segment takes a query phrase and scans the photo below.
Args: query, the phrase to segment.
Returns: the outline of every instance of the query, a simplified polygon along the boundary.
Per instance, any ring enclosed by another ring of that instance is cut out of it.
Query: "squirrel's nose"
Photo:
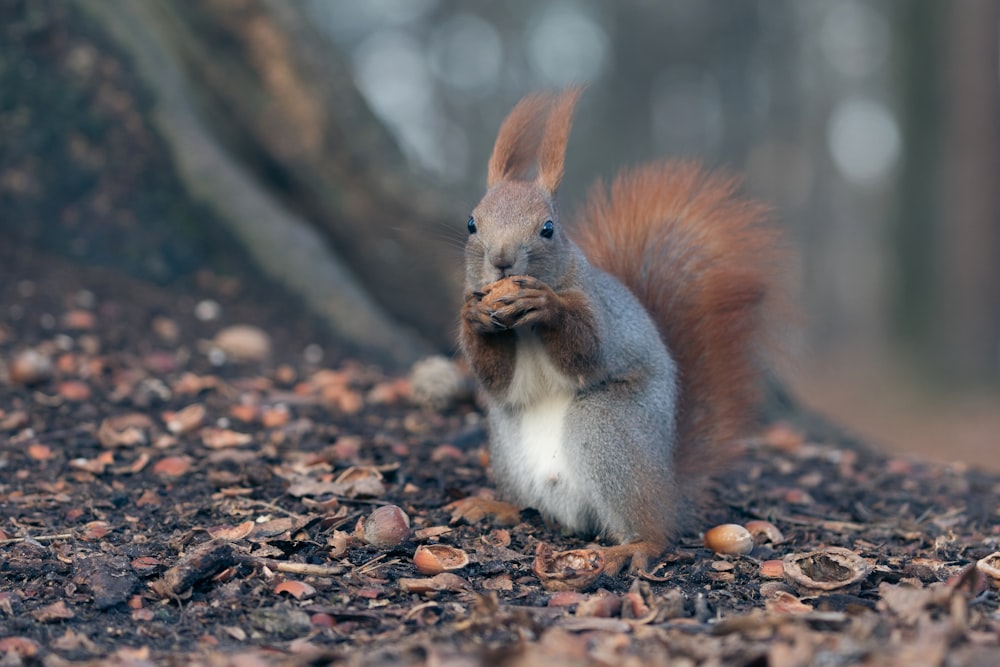
[[[513,259],[508,257],[503,254],[492,254],[490,257],[490,261],[493,266],[500,271],[503,272],[513,267]]]

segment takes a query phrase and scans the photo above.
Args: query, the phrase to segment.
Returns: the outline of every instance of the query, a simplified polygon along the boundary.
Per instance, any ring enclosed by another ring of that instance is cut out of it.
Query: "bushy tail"
[[[765,302],[774,272],[776,232],[762,225],[767,208],[736,196],[737,181],[709,173],[694,163],[662,162],[643,165],[619,175],[608,190],[601,182],[594,186],[576,225],[576,240],[592,263],[618,278],[633,292],[651,314],[680,371],[679,437],[675,463],[679,481],[694,495],[705,480],[728,456],[732,442],[744,435],[759,395],[760,374],[759,357]]]

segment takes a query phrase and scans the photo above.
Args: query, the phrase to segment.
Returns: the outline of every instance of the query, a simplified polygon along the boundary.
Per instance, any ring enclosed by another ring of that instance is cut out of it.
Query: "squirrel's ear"
[[[539,93],[535,93],[522,98],[507,116],[500,128],[493,151],[488,164],[487,186],[492,186],[501,181],[520,176],[533,164],[545,125],[544,120],[551,101],[551,96]]]
[[[557,96],[553,103],[544,127],[544,131],[538,153],[538,168],[537,183],[550,194],[554,194],[562,180],[564,172],[564,162],[566,147],[571,126],[574,108],[582,92],[582,86],[575,86],[567,89]]]

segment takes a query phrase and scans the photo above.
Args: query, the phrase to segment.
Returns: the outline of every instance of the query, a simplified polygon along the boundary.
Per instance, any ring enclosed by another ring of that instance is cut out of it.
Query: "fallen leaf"
[[[439,591],[445,591],[458,592],[470,589],[469,583],[461,577],[451,572],[444,572],[428,578],[399,578],[398,584],[402,590],[407,592],[420,593]]]
[[[292,580],[285,580],[276,585],[273,590],[275,594],[287,593],[299,600],[311,597],[315,595],[316,589],[312,586],[304,582]]]
[[[88,400],[91,396],[91,388],[85,382],[74,380],[67,380],[59,383],[57,387],[57,393],[63,398],[68,401],[75,402],[82,402]]]
[[[237,432],[232,430],[215,427],[207,427],[202,429],[201,436],[203,444],[210,449],[220,449],[243,446],[252,442],[252,437],[247,434]]]
[[[204,405],[200,403],[194,403],[187,406],[179,411],[171,413],[164,413],[163,417],[167,430],[176,435],[183,435],[194,431],[203,425],[206,415],[206,409]]]
[[[771,612],[781,614],[800,614],[812,612],[814,607],[803,602],[795,596],[785,591],[779,591],[772,596],[768,597],[765,601],[765,609]]]
[[[63,620],[74,618],[76,614],[66,607],[65,601],[60,600],[35,610],[31,612],[31,616],[37,621],[43,623],[51,623]]]
[[[246,538],[253,533],[256,523],[248,520],[234,527],[230,526],[222,526],[210,528],[208,532],[214,538],[230,541],[234,541]]]
[[[86,541],[94,541],[99,540],[106,536],[110,531],[110,524],[106,521],[102,521],[98,520],[89,522],[79,531],[78,535],[79,539]]]
[[[38,643],[31,639],[20,636],[12,636],[10,637],[0,638],[0,654],[13,654],[22,657],[31,657],[37,654],[41,647]]]
[[[152,470],[153,474],[161,477],[180,478],[187,474],[191,469],[193,462],[191,458],[187,456],[169,456],[161,459],[153,466]]]
[[[139,413],[130,413],[107,418],[102,421],[97,433],[98,440],[104,448],[110,448],[130,447],[148,442],[147,432],[153,425],[152,420],[146,415]]]
[[[511,526],[516,525],[520,520],[520,509],[508,503],[477,497],[469,497],[451,503],[445,506],[445,510],[451,512],[450,524],[454,524],[463,521],[470,524],[480,523],[488,518],[494,525]]]
[[[97,645],[81,632],[77,632],[71,629],[67,629],[65,633],[52,641],[51,646],[56,649],[62,651],[81,651],[93,654],[99,653],[99,649]]]
[[[343,471],[336,479],[334,483],[339,489],[338,495],[342,495],[351,498],[374,498],[383,496],[386,491],[381,472],[372,466],[352,466]]]
[[[37,442],[29,445],[27,449],[27,452],[30,458],[39,461],[44,461],[52,459],[54,455],[51,449],[46,445]]]
[[[512,591],[514,587],[513,580],[509,574],[505,573],[483,580],[482,585],[483,589],[487,590],[504,591]]]

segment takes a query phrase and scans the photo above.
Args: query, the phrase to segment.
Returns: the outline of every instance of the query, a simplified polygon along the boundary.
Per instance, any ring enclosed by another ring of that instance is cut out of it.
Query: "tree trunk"
[[[100,0],[77,0],[133,57],[141,76],[156,94],[157,121],[191,190],[210,204],[266,271],[297,292],[329,321],[336,334],[370,349],[379,357],[405,362],[430,349],[450,346],[462,258],[446,244],[433,242],[443,221],[457,217],[407,170],[395,144],[365,106],[335,50],[310,28],[295,5],[265,0],[215,0],[180,5],[147,0],[111,5]]]

